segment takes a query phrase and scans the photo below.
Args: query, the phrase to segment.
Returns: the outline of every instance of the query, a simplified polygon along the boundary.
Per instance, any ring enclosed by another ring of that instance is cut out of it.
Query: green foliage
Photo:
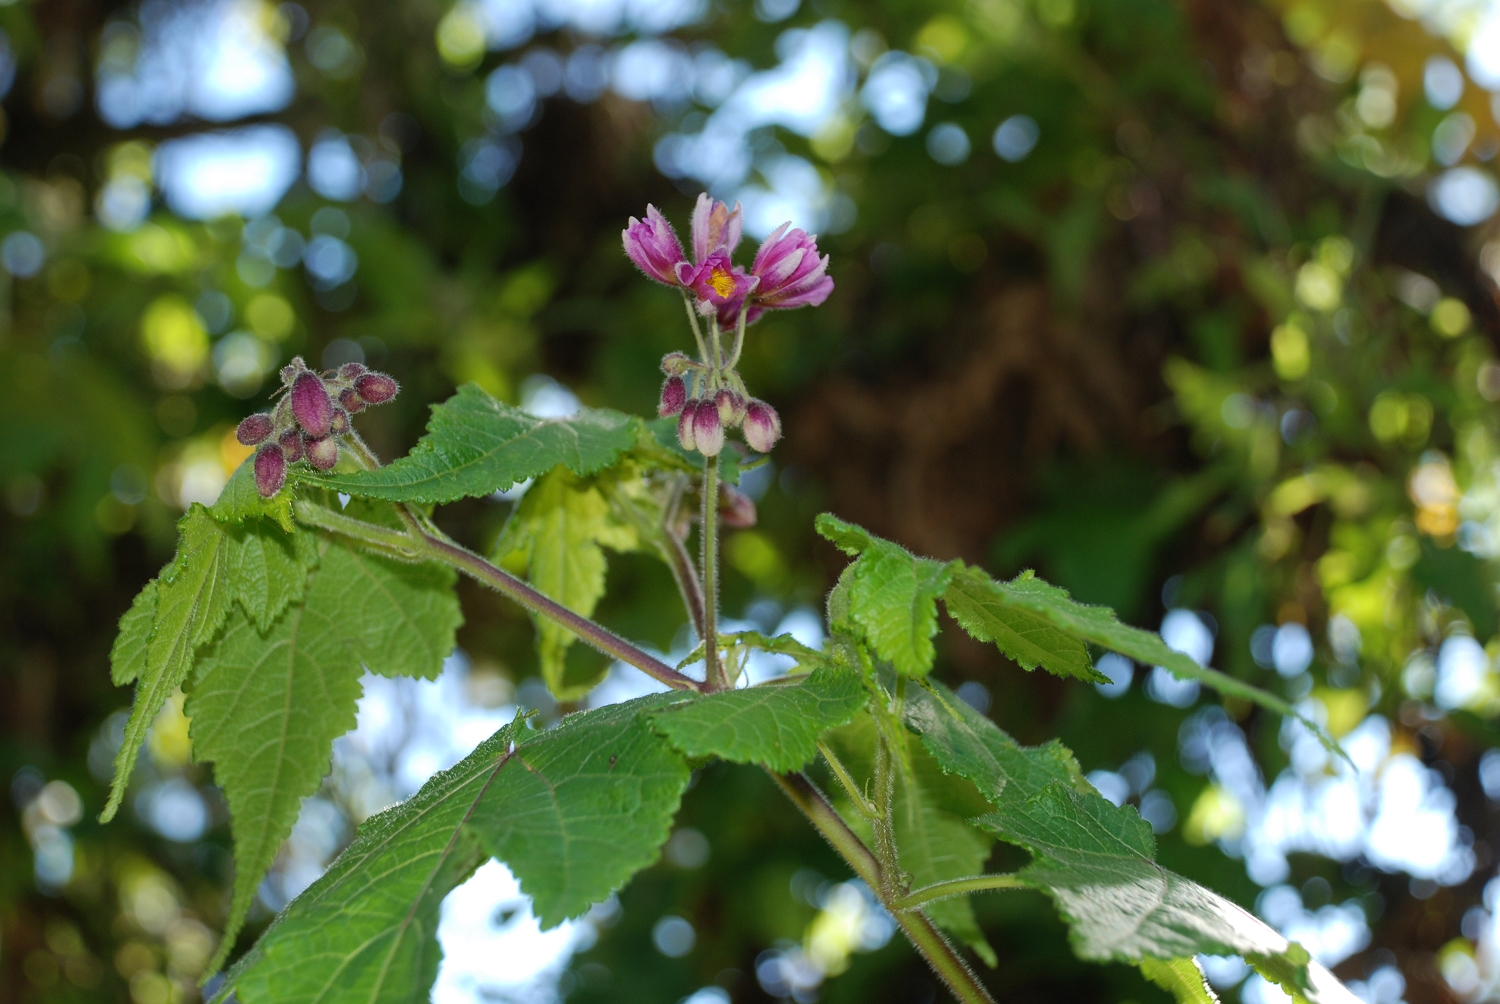
[[[583,616],[590,617],[605,591],[607,560],[603,546],[622,552],[636,549],[641,543],[636,526],[611,506],[595,479],[581,479],[560,467],[540,479],[522,498],[495,547],[497,562],[527,572],[530,583],[558,603]],[[541,671],[550,689],[561,699],[573,699],[585,693],[596,680],[569,683],[565,678],[567,651],[578,638],[571,631],[546,617],[533,617],[537,633],[537,650]]]
[[[640,715],[678,697],[665,694],[567,717],[556,729],[531,734],[518,722],[499,731],[453,769],[436,774],[413,798],[365,822],[355,840],[323,877],[299,897],[231,972],[225,985],[247,1004],[425,1002],[440,957],[434,936],[440,900],[491,854],[503,860],[519,878],[544,925],[551,926],[601,900],[657,857],[688,779],[687,765],[646,724]]]
[[[1154,863],[1155,841],[1149,827],[1130,806],[1115,807],[1084,782],[1068,750],[1056,743],[1034,748],[1020,747],[998,727],[957,700],[935,690],[909,699],[907,719],[942,767],[974,782],[999,810],[975,820],[978,826],[1033,853],[1034,861],[1017,877],[1052,895],[1069,926],[1074,949],[1082,958],[1138,963],[1144,959],[1185,959],[1201,953],[1242,955],[1267,977],[1316,1001],[1332,991],[1303,950],[1236,905]]]
[[[804,681],[793,683],[773,682],[749,688],[725,691],[672,705],[650,716],[653,727],[668,739],[674,747],[691,758],[714,756],[733,762],[760,764],[781,773],[800,769],[817,756],[817,741],[823,732],[845,724],[866,703],[867,695],[859,675],[850,672],[820,668]]]
[[[353,727],[364,667],[383,674],[435,678],[452,646],[461,617],[453,590],[453,574],[444,568],[398,564],[335,544],[324,546],[321,564],[310,576],[303,568],[287,574],[308,582],[305,599],[264,629],[243,614],[233,614],[223,635],[201,661],[190,685],[187,705],[195,760],[213,762],[215,778],[229,802],[236,860],[234,896],[213,971],[226,958],[263,877],[295,823],[302,799],[316,792],[329,766],[333,740]],[[304,531],[295,535],[308,548],[317,548],[315,536]]]
[[[932,640],[938,629],[936,600],[949,586],[953,565],[916,557],[897,545],[880,539],[827,513],[817,519],[818,532],[856,559],[846,572],[850,617],[867,638],[876,654],[905,676],[924,677],[931,670],[935,654]]]
[[[613,411],[586,409],[568,419],[540,419],[499,401],[474,384],[464,384],[450,400],[434,407],[428,430],[409,455],[379,469],[346,474],[301,472],[299,480],[349,494],[395,501],[427,503],[449,502],[465,496],[482,497],[542,474],[562,463],[577,476],[592,474],[611,464],[637,441],[639,420]]]
[[[288,533],[292,532],[294,524],[292,513],[292,492],[281,492],[269,498],[261,496],[255,484],[252,454],[233,472],[210,510],[214,516],[222,522],[241,524],[248,519],[263,517],[272,519]]]
[[[1152,958],[1143,960],[1138,964],[1142,974],[1153,983],[1171,993],[1178,1004],[1217,1004],[1218,998],[1208,985],[1203,972],[1195,958],[1160,960]]]
[[[1057,675],[1095,682],[1106,679],[1093,667],[1085,641],[1034,614],[1007,604],[1001,585],[978,569],[964,567],[955,571],[943,598],[950,615],[972,636],[981,641],[992,642],[1008,657],[1028,671],[1040,666]]]

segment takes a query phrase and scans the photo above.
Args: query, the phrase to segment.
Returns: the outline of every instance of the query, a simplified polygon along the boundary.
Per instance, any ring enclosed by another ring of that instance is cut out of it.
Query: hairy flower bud
[[[369,370],[362,363],[356,362],[349,362],[338,368],[338,377],[345,381],[354,381]]]
[[[692,362],[686,354],[679,352],[672,352],[665,355],[661,362],[661,368],[664,373],[670,376],[680,376],[692,368]]]
[[[290,387],[301,372],[306,371],[306,365],[301,356],[296,356],[278,372],[283,385]]]
[[[355,382],[355,389],[368,405],[382,404],[394,398],[399,390],[398,383],[391,377],[383,373],[367,372],[359,377]]]
[[[679,417],[678,428],[678,434],[679,442],[683,449],[690,451],[696,449],[696,440],[694,427],[696,413],[701,403],[699,399],[689,399],[684,405]]]
[[[298,424],[314,439],[329,435],[333,409],[333,405],[323,381],[315,373],[303,372],[296,377],[289,395],[293,414]]]
[[[757,523],[757,511],[755,503],[750,497],[731,485],[721,483],[720,488],[718,510],[721,521],[725,527],[740,529],[752,527]]]
[[[743,434],[747,444],[759,453],[768,453],[781,436],[781,424],[777,412],[768,404],[757,399],[751,399],[748,403],[743,423]]]
[[[305,452],[305,442],[303,434],[298,429],[289,429],[280,436],[278,441],[288,463],[294,463],[302,460]]]
[[[732,428],[738,426],[744,418],[746,407],[745,399],[737,392],[728,388],[722,388],[715,395],[714,399],[721,422],[727,428]]]
[[[257,489],[260,495],[268,498],[277,494],[284,485],[286,478],[287,460],[281,448],[274,444],[265,444],[258,449],[254,457],[254,472]]]
[[[687,391],[685,383],[680,376],[671,376],[664,382],[661,392],[658,414],[662,417],[680,414],[687,399]]]
[[[354,388],[350,387],[340,392],[339,399],[339,405],[351,415],[356,414],[364,409],[366,405],[364,400]]]
[[[236,438],[243,446],[257,446],[270,437],[274,428],[272,419],[269,414],[259,413],[248,416],[239,423],[236,432]]]
[[[330,470],[336,463],[338,458],[338,448],[336,439],[331,436],[309,440],[306,445],[306,458],[314,468],[320,471]]]
[[[707,457],[716,457],[724,445],[724,428],[721,422],[718,410],[711,401],[702,401],[696,409],[693,421],[693,433],[697,450]]]
[[[335,406],[330,423],[330,434],[335,436],[347,434],[351,429],[350,417],[347,411],[340,407]]]

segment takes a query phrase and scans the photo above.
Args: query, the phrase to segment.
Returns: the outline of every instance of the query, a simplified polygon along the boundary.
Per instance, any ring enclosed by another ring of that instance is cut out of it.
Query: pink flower
[[[725,203],[714,200],[706,193],[702,193],[698,198],[691,220],[691,239],[694,262],[701,264],[712,254],[720,250],[731,256],[741,240],[742,230],[742,209],[737,201],[732,210]]]
[[[741,268],[733,265],[728,254],[721,250],[712,253],[698,266],[683,262],[677,266],[676,273],[680,284],[689,288],[701,303],[710,305],[709,314],[732,306],[737,315],[740,302],[755,288],[756,281]]]
[[[670,224],[653,206],[648,205],[645,221],[631,217],[622,237],[625,252],[634,264],[649,278],[669,286],[683,285],[678,276],[679,266],[687,264],[680,242]]]
[[[765,240],[757,252],[750,273],[759,281],[754,293],[753,304],[770,309],[789,309],[822,304],[833,289],[833,280],[826,274],[829,256],[819,258],[815,235],[809,235],[801,229],[788,229],[791,223],[784,223]]]

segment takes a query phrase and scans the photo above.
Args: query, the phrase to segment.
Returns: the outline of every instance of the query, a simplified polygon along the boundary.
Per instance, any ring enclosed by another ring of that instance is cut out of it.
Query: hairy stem
[[[736,367],[741,355],[746,327],[748,309],[751,297],[747,296],[742,304],[737,321],[735,338],[726,368],[732,370]]]
[[[701,326],[691,298],[685,288],[682,292],[684,305],[693,331],[699,352],[699,357],[706,363],[712,363],[702,332]]]
[[[872,820],[880,814],[879,808],[866,797],[848,770],[824,741],[819,740],[817,747],[832,771],[861,814]]]
[[[892,903],[892,909],[897,911],[912,910],[934,901],[975,892],[1031,888],[1024,882],[1012,874],[995,874],[969,877],[941,882],[920,888]]]
[[[719,458],[715,456],[706,459],[703,483],[703,506],[701,528],[702,547],[703,623],[702,637],[704,644],[707,688],[710,692],[726,688],[729,684],[724,674],[718,651],[717,626],[718,583],[717,572],[717,511]]]
[[[665,509],[660,530],[663,540],[663,551],[695,630],[700,638],[705,638],[705,602],[702,587],[684,542],[674,529],[686,483],[685,476],[675,484]]]
[[[880,863],[838,814],[819,789],[802,773],[782,775],[769,772],[776,782],[855,872],[878,896],[883,886]],[[995,1004],[992,997],[946,939],[920,911],[892,910],[894,918],[912,943],[925,958],[961,1004]]]
[[[899,868],[894,830],[894,808],[895,768],[892,749],[885,730],[880,727],[877,731],[874,768],[874,802],[877,812],[872,818],[874,852],[882,867],[881,873],[884,883],[881,890],[882,899],[887,901],[906,893]]]

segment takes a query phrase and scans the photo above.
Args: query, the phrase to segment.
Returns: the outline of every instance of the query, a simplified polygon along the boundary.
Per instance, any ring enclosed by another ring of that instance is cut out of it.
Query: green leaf
[[[938,628],[936,601],[948,588],[954,565],[916,557],[894,544],[872,536],[862,529],[825,513],[817,517],[817,531],[849,554],[859,556],[846,573],[849,616],[864,633],[875,653],[905,676],[924,677],[932,668],[935,652],[932,639]]]
[[[1201,968],[1194,957],[1166,960],[1152,959],[1142,959],[1139,965],[1142,974],[1152,983],[1171,993],[1178,1004],[1219,1004],[1219,1000],[1209,986]]]
[[[307,587],[306,598],[262,631],[244,614],[232,617],[223,635],[200,661],[186,705],[195,760],[213,762],[215,779],[229,802],[237,863],[233,897],[218,955],[208,970],[215,970],[229,954],[261,880],[295,823],[303,799],[316,792],[329,768],[333,740],[354,727],[363,664],[387,675],[435,677],[452,646],[460,618],[451,573],[428,566],[406,565],[327,543],[325,555]]]
[[[974,639],[995,643],[1001,652],[1028,671],[1040,666],[1058,676],[1073,677],[1091,682],[1107,682],[1105,677],[1094,668],[1085,643],[1080,639],[1055,626],[1036,614],[1008,605],[994,580],[978,569],[963,567],[955,571],[943,599],[950,614]]]
[[[938,688],[908,694],[906,718],[943,769],[970,779],[999,810],[974,820],[974,824],[1033,853],[1033,862],[1017,877],[1051,894],[1069,925],[1074,949],[1082,958],[1140,963],[1144,959],[1178,960],[1201,954],[1240,954],[1266,976],[1313,1002],[1352,1001],[1352,996],[1301,949],[1234,903],[1154,863],[1155,841],[1149,827],[1130,806],[1115,807],[1083,780],[1070,753],[1059,744],[1024,748],[984,717]]]
[[[668,467],[701,474],[706,466],[706,458],[696,450],[684,450],[677,436],[678,418],[665,417],[646,421],[648,441],[637,448],[637,455],[645,466],[657,469]],[[741,474],[740,466],[743,458],[737,443],[719,453],[719,479],[725,484],[738,485]]]
[[[319,880],[293,902],[231,973],[225,985],[245,1004],[417,1004],[426,1000],[440,958],[434,936],[441,899],[492,853],[512,868],[546,927],[581,913],[654,861],[667,836],[690,772],[680,757],[642,721],[640,714],[682,697],[672,693],[566,717],[556,729],[530,734],[518,722],[499,731],[453,769],[435,775],[413,798],[364,822],[354,841]]]
[[[546,475],[526,493],[496,544],[497,562],[514,565],[513,556],[518,556],[531,584],[554,600],[584,617],[591,616],[599,599],[604,595],[607,560],[601,544],[623,552],[637,548],[640,538],[632,525],[619,517],[593,481],[582,480],[561,469]],[[564,679],[566,654],[578,636],[549,618],[534,616],[540,667],[549,688],[561,699],[574,699],[589,689],[589,685],[566,685]]]
[[[1265,691],[1215,670],[1201,666],[1188,656],[1170,649],[1158,634],[1121,624],[1110,608],[1081,604],[1071,599],[1067,591],[1036,578],[1028,572],[1009,582],[990,581],[994,602],[1020,612],[1029,613],[1073,636],[1127,656],[1139,662],[1163,667],[1179,678],[1196,680],[1225,694],[1245,698],[1282,715],[1298,719],[1315,732],[1330,751],[1348,758],[1321,726],[1299,714],[1288,702]]]
[[[690,757],[716,756],[732,762],[760,764],[780,773],[798,770],[817,756],[817,739],[828,729],[846,724],[868,699],[858,674],[819,669],[803,683],[759,686],[715,693],[672,705],[649,716],[653,727],[668,739],[675,748]]]
[[[252,456],[242,462],[230,477],[210,511],[214,517],[222,522],[238,525],[255,518],[268,518],[279,524],[286,533],[294,532],[294,524],[291,507],[293,493],[285,489],[269,499],[260,495],[255,483]]]
[[[227,570],[239,604],[261,632],[265,632],[287,606],[301,599],[307,584],[307,570],[317,564],[317,536],[304,530],[286,534],[271,528],[264,520],[255,519],[228,530],[231,541],[226,551]]]
[[[120,619],[118,633],[111,649],[111,677],[115,686],[124,686],[135,681],[141,674],[146,664],[149,641],[154,624],[157,604],[157,580],[153,579],[147,583],[134,599],[130,608]]]
[[[637,442],[638,419],[614,411],[585,409],[568,419],[540,419],[497,400],[475,385],[466,384],[450,399],[434,408],[426,433],[409,455],[373,471],[319,474],[311,471],[300,472],[297,480],[350,494],[395,501],[431,503],[449,502],[465,496],[482,497],[543,474],[562,463],[576,475],[589,475],[610,465]]]
[[[232,587],[224,554],[230,536],[201,505],[195,504],[179,523],[180,537],[176,557],[157,580],[155,618],[143,659],[136,655],[119,672],[133,674],[137,681],[135,699],[115,765],[115,772],[110,797],[100,817],[103,823],[112,819],[121,803],[139,751],[149,727],[172,693],[187,679],[196,650],[214,637],[232,606]],[[124,653],[139,652],[143,614],[133,606],[129,615],[132,630]]]

